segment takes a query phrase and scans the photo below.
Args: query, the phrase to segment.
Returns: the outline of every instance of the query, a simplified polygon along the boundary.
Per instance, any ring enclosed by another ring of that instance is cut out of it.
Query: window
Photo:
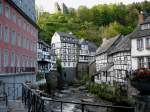
[[[150,28],[150,24],[145,24],[141,25],[141,30],[145,30]]]
[[[7,67],[8,65],[8,49],[5,49],[4,52],[4,67]]]
[[[138,58],[138,68],[144,68],[144,59],[145,58],[142,57]]]
[[[12,17],[13,22],[17,23],[16,22],[16,12],[14,10]]]
[[[9,31],[8,27],[5,27],[4,30],[4,41],[8,43],[8,42],[9,38],[8,40],[9,35]]]
[[[16,58],[17,62],[17,67],[20,67],[20,56],[18,54]]]
[[[16,53],[12,52],[11,57],[11,66],[14,67],[15,65],[15,54]]]
[[[137,50],[143,50],[143,39],[137,39]]]
[[[11,41],[12,45],[16,45],[16,32],[13,30],[12,29],[11,36]]]
[[[150,68],[150,57],[147,57],[147,67]]]
[[[26,42],[27,46],[26,44],[28,50],[29,48],[29,40],[27,38],[27,44]]]
[[[146,38],[146,49],[150,49],[150,38]]]
[[[0,68],[2,64],[1,62],[2,52],[0,47]]]
[[[0,15],[2,15],[3,9],[2,0],[0,0]]]
[[[10,9],[8,5],[6,5],[5,8],[5,15],[8,19],[10,16]]]
[[[0,41],[2,38],[2,25],[0,23]]]

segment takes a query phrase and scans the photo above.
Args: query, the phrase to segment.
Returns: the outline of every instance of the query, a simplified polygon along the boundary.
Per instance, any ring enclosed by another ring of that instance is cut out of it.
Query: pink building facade
[[[36,69],[37,65],[37,47],[36,47],[38,39],[38,27],[35,22],[31,19],[14,3],[10,0],[0,0],[0,80],[2,76],[3,77],[7,76],[11,77],[13,75],[20,77],[22,77],[21,81],[22,80],[26,81],[32,79],[30,80],[35,80]],[[25,78],[27,75],[28,78]],[[28,77],[29,76],[30,74],[30,77]]]

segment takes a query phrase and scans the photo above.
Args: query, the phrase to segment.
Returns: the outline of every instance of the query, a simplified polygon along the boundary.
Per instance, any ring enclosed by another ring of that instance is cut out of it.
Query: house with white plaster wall
[[[141,12],[140,19],[139,23],[134,32],[133,31],[130,37],[131,39],[131,48],[132,64],[132,69],[135,70],[139,68],[150,67],[150,16],[145,18],[144,14],[142,13]]]

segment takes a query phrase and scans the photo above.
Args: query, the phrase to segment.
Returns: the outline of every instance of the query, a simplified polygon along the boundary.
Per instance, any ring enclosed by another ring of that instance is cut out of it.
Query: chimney
[[[139,15],[139,24],[145,23],[144,22],[144,14],[142,10]]]
[[[71,32],[68,33],[71,35],[73,35],[73,33]]]
[[[108,39],[105,38],[103,38],[103,42],[104,42]]]

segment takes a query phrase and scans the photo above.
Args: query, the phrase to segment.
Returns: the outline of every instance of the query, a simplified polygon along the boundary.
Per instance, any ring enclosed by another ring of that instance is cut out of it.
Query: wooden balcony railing
[[[1,70],[5,73],[19,73],[32,72],[36,72],[36,68],[34,67],[5,67]]]

